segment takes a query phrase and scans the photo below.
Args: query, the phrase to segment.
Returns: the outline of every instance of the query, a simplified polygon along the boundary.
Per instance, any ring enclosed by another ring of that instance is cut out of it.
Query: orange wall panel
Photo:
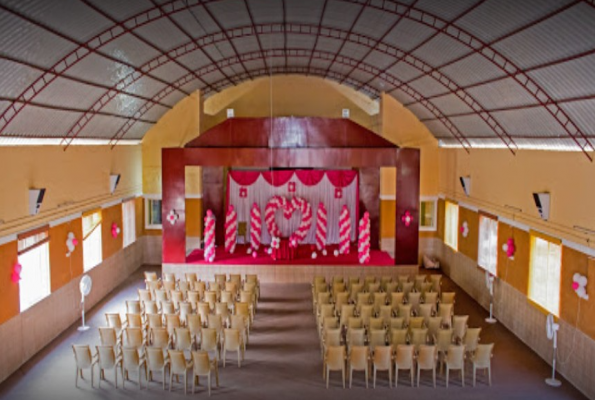
[[[17,242],[15,241],[0,246],[0,324],[19,314],[20,305],[19,304],[19,284],[12,282],[11,277],[13,266],[18,262],[18,251]]]
[[[102,210],[102,240],[103,260],[105,260],[123,248],[123,238],[121,232],[115,239],[111,233],[112,224],[116,223],[119,228],[122,229],[122,204],[118,204]]]
[[[51,291],[53,293],[69,282],[83,273],[82,225],[81,217],[68,222],[51,228],[49,233],[50,237],[49,248],[50,257]],[[73,233],[79,242],[72,254],[68,258],[66,254],[68,250],[66,244],[69,231]]]
[[[200,237],[202,234],[202,207],[202,199],[185,199],[186,209],[186,235],[190,237]],[[225,218],[225,216],[221,216],[221,218]]]
[[[396,204],[395,200],[381,200],[380,203],[380,235],[381,239],[384,238],[395,238],[395,214]]]
[[[497,265],[499,278],[508,283],[523,294],[527,296],[528,290],[529,271],[530,255],[530,236],[528,232],[515,228],[505,223],[499,222],[498,227],[498,256]],[[501,248],[511,236],[514,239],[516,251],[513,260],[509,259],[506,254]]]
[[[479,216],[477,212],[468,209],[464,207],[459,207],[458,245],[458,251],[475,261],[477,261],[478,256]],[[467,222],[469,229],[468,237],[463,237],[462,233],[460,229],[464,222]]]
[[[595,318],[595,279],[595,274],[593,270],[595,267],[595,263],[585,254],[565,246],[563,246],[562,255],[562,266],[560,296],[560,317],[571,325],[576,326],[578,321],[578,328],[586,334],[595,339],[595,324],[592,323]],[[591,300],[586,301],[578,297],[572,288],[573,276],[577,272],[588,277],[587,291]],[[579,312],[579,301],[580,303],[580,315]]]
[[[437,206],[438,207],[437,212],[437,236],[442,240],[444,240],[444,236],[445,214],[445,201],[442,199],[438,199]]]
[[[144,235],[144,197],[137,197],[135,200],[135,217],[136,233],[136,237],[138,238]]]

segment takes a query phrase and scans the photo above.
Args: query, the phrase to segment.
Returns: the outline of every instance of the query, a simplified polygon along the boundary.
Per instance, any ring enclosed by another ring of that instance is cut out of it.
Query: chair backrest
[[[365,329],[361,328],[362,329],[349,329],[348,332],[348,337],[350,346],[364,346],[365,344]]]
[[[364,284],[362,283],[355,283],[351,285],[350,295],[349,299],[354,302],[357,301],[358,294],[362,292],[364,287]]]
[[[145,280],[150,281],[157,281],[158,279],[157,273],[156,272],[148,271],[144,271]]]
[[[201,317],[202,320],[205,321],[207,320],[208,316],[210,313],[210,307],[209,303],[203,302],[199,302],[197,305],[197,312]]]
[[[369,324],[368,326],[370,330],[377,329],[384,329],[384,320],[381,318],[375,317],[373,317],[369,319]]]
[[[183,351],[177,350],[168,350],[169,357],[170,363],[171,373],[180,374],[186,373],[187,369],[187,364],[185,356]]]
[[[414,346],[402,344],[398,344],[396,347],[395,363],[398,369],[409,369],[413,367],[414,357]],[[395,344],[392,345],[395,347]]]
[[[204,296],[204,292],[206,291],[206,283],[203,281],[197,281],[193,283],[193,287],[194,291],[196,291],[200,293],[201,297]]]
[[[436,309],[436,305],[438,300],[438,293],[436,292],[425,292],[423,298],[424,296],[424,303],[427,304],[432,304],[434,308],[434,310]]]
[[[205,291],[204,298],[205,302],[209,304],[212,310],[213,308],[214,310],[215,304],[217,301],[217,292],[212,290]]]
[[[223,316],[221,317],[226,318],[229,314],[229,310],[228,305],[226,302],[222,302],[220,303],[216,303],[215,306],[215,314],[218,315]]]
[[[398,288],[398,282],[392,281],[393,282],[388,282],[385,287],[385,292],[388,293],[392,293],[397,292]]]
[[[331,317],[324,317],[322,321],[322,326],[323,330],[326,329],[335,329],[339,328],[339,322],[337,318],[333,316],[329,316]]]
[[[378,313],[378,317],[382,319],[383,320],[385,325],[390,325],[390,321],[392,317],[392,307],[389,305],[385,305],[381,306]]]
[[[168,291],[164,289],[157,289],[155,290],[154,291],[154,299],[159,302],[170,300],[169,299]]]
[[[344,281],[344,277],[342,276],[333,276],[332,279],[332,284],[334,285],[336,283],[343,283]]]
[[[216,329],[220,333],[223,328],[222,315],[217,315],[209,314],[207,318],[207,327],[209,328]]]
[[[187,317],[193,312],[192,308],[192,304],[191,304],[187,302],[183,302],[179,304],[179,312],[180,318],[182,322],[186,323]]]
[[[403,344],[407,344],[408,334],[408,330],[405,328],[402,328],[398,329],[391,329],[389,338],[392,345],[395,346]]]
[[[237,293],[238,291],[238,283],[231,281],[227,281],[224,286],[225,290],[226,291],[232,293]]]
[[[452,343],[453,334],[453,330],[451,329],[439,329],[437,333],[436,340],[436,344],[438,351],[440,351],[444,352],[448,351],[449,347]]]
[[[383,329],[372,329],[369,333],[369,344],[370,348],[374,351],[375,348],[379,346],[386,346],[386,331]]]
[[[139,313],[127,313],[126,316],[128,324],[128,327],[134,327],[139,328],[143,327],[142,315]]]
[[[142,289],[138,289],[138,296],[140,301],[149,301],[153,299],[153,298],[152,294],[150,290]]]
[[[136,328],[132,327],[134,328],[126,328],[125,331],[126,345],[129,347],[140,348],[143,344],[143,332],[142,328]]]
[[[163,281],[163,289],[167,291],[168,292],[175,290],[176,283],[175,280],[167,280]]]
[[[362,370],[368,368],[369,358],[369,348],[366,346],[352,346],[350,350],[349,360],[352,367],[357,370]]]
[[[363,328],[363,322],[361,318],[359,317],[349,317],[347,321],[347,328],[350,329],[359,329]]]
[[[411,334],[411,344],[415,346],[417,348],[421,345],[423,345],[427,343],[427,332],[428,332],[427,328],[417,328],[419,329],[414,329],[410,330]]]
[[[137,314],[141,314],[142,310],[141,309],[141,304],[139,300],[135,300],[137,301],[126,301],[127,314],[128,313]]]
[[[441,299],[441,304],[454,304],[455,297],[456,293],[454,292],[442,292]]]
[[[192,340],[190,331],[186,328],[175,328],[175,342],[177,350],[191,350],[192,344]]]
[[[162,275],[162,279],[165,283],[167,281],[171,282],[175,282],[175,274],[173,273],[163,273]]]
[[[360,316],[363,320],[364,326],[368,326],[369,325],[370,317],[371,319],[374,314],[373,307],[373,305],[362,305],[360,309]]]
[[[146,318],[149,328],[158,328],[163,326],[163,318],[162,314],[152,313],[146,313]]]
[[[152,371],[161,370],[165,364],[165,358],[163,353],[163,349],[159,347],[147,347],[146,349],[147,361],[147,365],[148,369]]]
[[[480,338],[479,338],[481,331],[482,328],[467,328],[467,330],[464,339],[464,343],[467,352],[475,352],[476,349],[479,342]]]
[[[401,275],[397,276],[397,278],[398,283],[401,285],[402,288],[402,284],[407,283],[409,280],[409,276],[407,275]]]
[[[327,348],[326,355],[326,363],[327,367],[331,370],[342,370],[345,365],[345,359],[346,355],[345,346],[331,346]]]
[[[241,274],[230,274],[229,279],[230,282],[232,282],[236,283],[238,289],[240,287],[241,281]]]
[[[414,317],[410,317],[409,322],[409,330],[423,328],[424,326],[424,317],[418,316]]]
[[[154,292],[162,288],[162,284],[160,280],[156,280],[158,281],[145,281],[146,285],[146,289],[152,292]]]
[[[174,314],[175,312],[175,307],[173,303],[173,302],[166,300],[165,301],[161,301],[161,313],[165,315],[166,314]]]
[[[419,291],[420,291],[422,283],[424,283],[426,280],[426,275],[417,275],[415,276],[414,277],[414,288]]]
[[[166,319],[166,325],[168,332],[170,336],[174,334],[175,327],[176,328],[181,327],[181,323],[179,315],[175,314],[167,314],[165,315]]]
[[[369,283],[367,289],[370,294],[374,294],[380,291],[380,284],[379,282],[375,282],[373,283]]]
[[[334,314],[334,305],[332,304],[324,304],[320,306],[319,317],[322,318],[326,317],[327,316],[333,316]]]
[[[246,327],[246,317],[239,315],[232,315],[231,318],[231,328],[236,329],[240,331],[245,331]]]
[[[150,328],[150,335],[151,343],[153,347],[157,347],[162,349],[166,349],[169,345],[169,335],[166,328]]]
[[[135,368],[139,366],[140,360],[138,351],[136,347],[124,347],[122,350],[122,363],[125,370],[129,368]]]
[[[325,332],[325,337],[324,335],[325,340],[324,342],[327,347],[330,346],[339,346],[341,341],[341,329],[337,328],[326,328],[324,332]]]
[[[475,366],[479,368],[486,368],[490,367],[492,355],[493,355],[493,351],[494,343],[488,344],[479,344],[472,358],[472,361]]]
[[[398,313],[397,311],[398,316],[403,318],[405,324],[408,324],[411,316],[411,308],[412,308],[410,304],[399,304],[398,309]]]
[[[385,290],[388,283],[392,282],[392,277],[390,276],[383,276],[380,278],[381,288],[383,290]]]
[[[446,361],[450,369],[460,369],[464,368],[464,364],[465,346],[463,345],[450,345],[447,352]]]
[[[189,314],[186,318],[186,324],[192,335],[196,335],[194,336],[200,335],[200,331],[202,327],[202,323],[201,316],[197,314]]]
[[[384,306],[386,303],[386,293],[380,292],[376,292],[373,294],[374,298],[373,303],[376,311],[378,312],[381,306]]]
[[[197,281],[197,274],[195,273],[186,273],[185,276],[186,281],[192,283]]]
[[[108,327],[110,327],[114,328],[118,330],[122,329],[122,322],[121,317],[119,313],[107,313],[105,314]]]
[[[93,362],[92,354],[89,345],[72,345],[74,355],[76,364],[78,368],[87,368],[91,366]]]
[[[351,304],[345,304],[340,307],[341,312],[341,321],[340,319],[341,326],[345,326],[348,322],[350,318],[354,316],[355,309],[355,305]]]
[[[392,355],[393,349],[391,345],[386,346],[377,346],[374,348],[373,361],[374,366],[378,369],[385,369],[392,368]]]
[[[246,282],[256,284],[258,284],[258,279],[257,274],[246,274],[245,277]]]
[[[101,369],[109,369],[113,368],[116,364],[116,354],[113,346],[105,346],[101,345],[96,347],[98,356],[98,363]]]
[[[357,298],[356,303],[360,308],[362,305],[366,305],[369,304],[370,300],[370,294],[366,292],[361,292],[357,294]]]
[[[249,310],[250,304],[245,302],[239,302],[235,304],[235,311],[236,315],[241,315],[245,317],[250,317],[250,312]]]
[[[439,315],[434,317],[430,317],[427,323],[428,332],[431,337],[437,337],[438,331],[440,330],[442,323],[442,319]]]
[[[239,330],[235,329],[224,329],[224,342],[226,350],[239,350],[241,346],[241,335]]]
[[[403,317],[392,317],[390,320],[389,328],[394,329],[392,328],[400,329],[405,327],[405,321]]]
[[[220,303],[225,303],[229,306],[232,306],[235,302],[235,297],[234,292],[226,290],[221,292],[220,301]]]
[[[338,308],[342,307],[344,305],[348,304],[348,301],[349,293],[345,291],[346,292],[341,292],[336,294],[335,303],[335,307]]]
[[[414,284],[414,282],[407,282],[402,284],[402,291],[405,295],[406,296],[412,291]]]
[[[179,281],[178,284],[178,289],[184,294],[190,290],[192,285],[191,286],[191,282],[185,281]]]
[[[217,350],[217,330],[210,328],[203,328],[201,334],[201,350],[210,351]]]
[[[214,274],[215,282],[219,283],[220,286],[224,286],[225,282],[226,282],[227,278],[226,274]]]
[[[192,351],[193,370],[195,375],[208,375],[211,370],[211,362],[209,358],[208,352],[204,351]]]
[[[435,369],[437,358],[437,351],[435,346],[431,345],[422,345],[418,347],[417,364],[419,369]]]
[[[159,312],[157,302],[152,300],[144,300],[143,303],[144,313],[147,314],[156,314]]]
[[[450,303],[441,303],[439,308],[439,312],[438,314],[442,319],[442,323],[449,326],[452,324],[452,320],[453,310],[454,305]]]
[[[419,292],[410,292],[407,297],[408,301],[408,304],[411,305],[413,310],[418,311],[419,306],[421,302],[421,293]]]
[[[465,337],[469,315],[456,315],[452,317],[452,324],[453,334],[454,338],[457,338],[461,340]]]
[[[100,327],[99,329],[100,341],[102,345],[109,346],[115,346],[117,343],[117,333],[115,329],[114,328],[104,327]]]
[[[200,293],[197,291],[192,290],[187,292],[187,298],[188,302],[192,304],[196,309],[198,302],[200,302]]]
[[[400,292],[392,292],[390,295],[390,302],[393,308],[394,309],[398,309],[398,305],[403,303],[404,295],[404,293]]]
[[[434,305],[432,304],[420,304],[419,307],[418,312],[419,310],[419,316],[423,318],[427,326],[428,323],[431,316],[432,318]]]

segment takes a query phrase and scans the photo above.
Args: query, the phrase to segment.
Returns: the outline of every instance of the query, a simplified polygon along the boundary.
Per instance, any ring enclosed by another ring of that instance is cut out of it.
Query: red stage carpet
[[[303,245],[298,248],[298,255],[292,260],[273,260],[271,256],[265,253],[262,247],[258,253],[258,256],[255,258],[247,254],[247,245],[238,245],[234,254],[225,253],[223,246],[217,247],[215,260],[213,264],[224,265],[269,265],[273,264],[278,265],[359,265],[356,248],[354,246],[349,254],[335,257],[333,253],[337,246],[329,246],[327,249],[327,255],[323,256],[319,251],[316,259],[311,259],[311,249],[310,245]],[[371,250],[371,263],[363,265],[380,266],[394,266],[394,259],[386,252],[378,250]],[[203,250],[197,248],[187,256],[186,263],[198,265],[211,265],[204,260]]]

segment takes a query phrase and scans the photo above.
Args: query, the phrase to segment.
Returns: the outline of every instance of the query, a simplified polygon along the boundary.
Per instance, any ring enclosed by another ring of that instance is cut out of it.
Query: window
[[[83,259],[84,271],[86,272],[98,265],[102,260],[102,244],[101,211],[99,210],[91,214],[84,216],[82,220],[83,224]]]
[[[458,231],[459,209],[459,205],[446,201],[445,220],[445,226],[444,239],[446,244],[454,250],[458,250]]]
[[[40,231],[38,230],[33,233],[27,234],[18,240],[18,261],[22,268],[21,273],[21,280],[19,281],[20,311],[23,312],[50,294],[49,240],[49,233],[47,228],[44,228]]]
[[[478,265],[496,277],[497,274],[497,261],[498,239],[498,221],[494,218],[488,216],[480,215],[479,224],[479,235],[478,258]]]
[[[123,247],[126,247],[135,242],[136,238],[136,229],[135,206],[135,199],[122,203],[123,230]]]
[[[561,246],[559,241],[547,238],[539,234],[531,234],[531,241],[530,273],[529,280],[529,298],[541,307],[557,316],[559,315],[560,288],[561,266]]]
[[[437,227],[436,226],[436,222],[437,200],[434,198],[430,199],[422,199],[420,206],[420,231],[435,231]]]
[[[146,219],[145,224],[147,229],[162,229],[162,199],[146,199],[145,205],[146,213]]]

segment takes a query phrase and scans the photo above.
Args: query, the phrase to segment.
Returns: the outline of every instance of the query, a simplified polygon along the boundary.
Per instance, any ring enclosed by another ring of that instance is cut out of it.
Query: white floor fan
[[[80,291],[81,295],[82,315],[82,325],[78,329],[78,331],[87,331],[90,327],[85,324],[85,297],[89,295],[92,287],[92,280],[89,275],[84,275],[81,280],[79,286]]]
[[[486,287],[488,288],[490,296],[489,317],[485,319],[486,322],[492,324],[497,322],[497,320],[493,317],[493,313],[494,283],[494,276],[492,275],[487,271],[485,272],[486,282]]]
[[[557,335],[560,325],[555,322],[553,314],[548,314],[546,321],[546,330],[548,339],[553,341],[553,350],[552,373],[552,377],[545,379],[546,384],[555,387],[561,386],[561,381],[555,378],[556,370],[557,346]]]

